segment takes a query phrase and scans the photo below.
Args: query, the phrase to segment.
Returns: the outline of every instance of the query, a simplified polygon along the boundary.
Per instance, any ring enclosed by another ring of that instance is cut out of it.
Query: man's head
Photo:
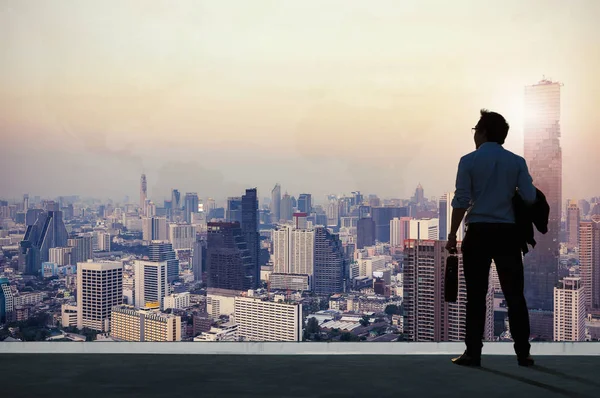
[[[485,142],[495,142],[501,145],[503,145],[508,134],[509,126],[504,117],[496,112],[491,112],[483,108],[480,112],[481,117],[474,129],[475,133],[474,138],[477,149]]]

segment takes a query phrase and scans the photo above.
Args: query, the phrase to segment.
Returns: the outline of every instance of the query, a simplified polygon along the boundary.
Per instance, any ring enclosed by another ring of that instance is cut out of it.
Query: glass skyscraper
[[[10,286],[9,280],[6,278],[0,278],[0,324],[6,322],[11,321],[14,308],[14,298]]]
[[[185,198],[184,207],[185,205],[185,214],[184,212],[186,222],[191,224],[192,218],[192,213],[197,213],[198,211],[199,200],[198,199],[198,194],[194,192],[186,193]]]
[[[280,221],[280,217],[281,195],[281,186],[278,184],[276,184],[271,193],[271,214],[272,222],[276,223]]]
[[[535,230],[535,239],[537,244],[533,250],[524,257],[525,279],[525,294],[529,308],[549,311],[553,310],[553,290],[558,281],[557,273],[559,262],[559,236],[561,224],[562,192],[562,154],[560,144],[560,83],[544,79],[536,84],[525,88],[524,141],[524,153],[534,185],[544,193],[550,207],[548,231],[544,236]]]
[[[375,223],[375,239],[379,242],[383,242],[385,243],[390,242],[390,223],[393,218],[408,217],[408,208],[404,207],[397,207],[385,206],[383,207],[371,207],[371,214],[372,218]]]
[[[167,270],[168,282],[171,283],[179,278],[179,268],[180,264],[175,251],[174,251],[171,243],[167,242],[152,242],[149,247],[149,260],[153,262],[160,262],[167,261]]]
[[[252,280],[251,271],[252,261],[244,236],[241,226],[238,222],[231,223],[225,222],[209,222],[207,233],[207,257],[206,261],[207,275],[207,283],[209,288],[215,288],[235,290],[246,290],[251,288]]]
[[[26,274],[33,275],[38,275],[40,271],[42,263],[49,261],[49,249],[57,247],[62,247],[67,246],[68,234],[62,218],[62,211],[48,211],[40,213],[34,224],[28,226],[24,238],[20,243],[20,257],[19,262],[20,270]]]
[[[230,197],[227,199],[226,220],[228,222],[237,222],[242,223],[242,197]]]
[[[260,267],[259,263],[260,241],[258,230],[258,197],[256,188],[247,189],[245,195],[242,196],[241,207],[241,226],[251,259],[252,288],[258,288],[260,283]]]
[[[314,249],[314,266],[313,289],[316,294],[332,294],[344,292],[345,288],[344,283],[347,272],[346,267],[346,260],[344,254],[343,247],[338,235],[332,234],[324,227],[316,227],[314,233],[315,238]]]
[[[304,193],[299,195],[297,203],[298,205],[298,211],[301,212],[305,213],[310,214],[312,210],[312,201],[311,194],[308,194]]]

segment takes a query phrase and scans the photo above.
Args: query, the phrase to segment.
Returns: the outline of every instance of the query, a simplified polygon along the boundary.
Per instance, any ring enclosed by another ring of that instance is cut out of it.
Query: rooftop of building
[[[246,293],[245,291],[237,290],[225,289],[209,287],[208,289],[207,287],[207,295],[219,296],[228,297],[236,297],[240,296],[244,293]]]
[[[198,395],[228,397],[253,396],[260,392],[261,397],[339,397],[372,396],[470,397],[485,394],[486,398],[511,396],[544,397],[595,397],[600,386],[596,375],[600,361],[600,343],[534,343],[533,350],[538,364],[532,368],[518,367],[511,353],[512,343],[498,343],[486,345],[481,369],[454,366],[449,360],[464,348],[461,343],[237,343],[126,343],[112,342],[90,343],[29,343],[13,342],[0,345],[0,374],[10,374],[10,382],[3,383],[2,390],[9,396],[40,396],[52,391],[60,391],[60,396],[113,397],[143,396],[148,397],[169,397]],[[160,369],[160,380],[147,383],[148,369]]]

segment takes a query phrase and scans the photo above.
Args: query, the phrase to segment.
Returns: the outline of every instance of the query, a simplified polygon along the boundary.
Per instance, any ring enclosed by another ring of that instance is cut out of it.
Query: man
[[[530,355],[529,336],[530,332],[528,312],[524,292],[523,264],[512,200],[516,191],[528,205],[536,200],[536,191],[524,159],[502,147],[508,134],[509,126],[502,115],[484,109],[474,131],[476,150],[462,157],[458,167],[455,196],[452,202],[453,211],[450,232],[446,249],[451,253],[457,253],[456,233],[466,213],[465,223],[467,231],[461,246],[465,279],[467,289],[466,350],[463,355],[452,360],[457,365],[480,366],[483,334],[485,326],[486,298],[491,261],[494,260],[503,292],[507,303],[510,329],[519,366],[532,366],[534,362]]]

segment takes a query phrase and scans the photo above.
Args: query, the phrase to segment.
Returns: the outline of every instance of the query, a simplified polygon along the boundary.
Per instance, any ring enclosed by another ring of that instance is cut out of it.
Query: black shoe
[[[453,363],[457,365],[463,366],[476,367],[480,367],[481,365],[481,358],[479,357],[473,357],[469,356],[466,352],[459,357],[451,359]]]
[[[518,357],[517,356],[518,364],[519,366],[530,367],[534,366],[535,364],[535,362],[533,358],[529,355],[528,356]]]

